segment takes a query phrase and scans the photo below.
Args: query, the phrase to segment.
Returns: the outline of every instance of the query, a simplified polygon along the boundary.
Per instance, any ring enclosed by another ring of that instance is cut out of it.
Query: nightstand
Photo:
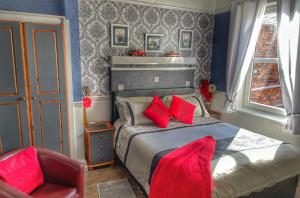
[[[114,153],[113,142],[114,128],[112,124],[108,121],[104,121],[102,122],[98,122],[91,124],[85,124],[84,130],[85,146],[85,156],[87,161],[88,169],[91,170],[96,167],[107,165],[113,165],[114,163]]]

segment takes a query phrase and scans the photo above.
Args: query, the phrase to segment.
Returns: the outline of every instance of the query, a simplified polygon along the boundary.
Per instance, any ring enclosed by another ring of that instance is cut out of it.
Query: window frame
[[[260,111],[268,113],[273,114],[284,116],[286,116],[287,115],[285,110],[286,109],[273,106],[263,104],[250,101],[252,82],[253,70],[255,62],[256,63],[277,63],[278,65],[278,58],[257,58],[253,56],[249,69],[246,76],[243,101],[243,106],[247,108],[257,110],[255,111]]]
[[[255,57],[255,55],[254,54],[246,75],[246,79],[245,80],[243,93],[242,100],[242,104],[243,108],[265,113],[276,116],[282,116],[286,117],[287,116],[286,109],[268,105],[267,105],[255,102],[252,102],[250,99],[251,94],[252,80],[254,64],[257,63],[277,63],[278,65],[279,61],[278,58],[265,58]],[[270,8],[274,10],[278,10],[275,8],[277,4],[275,0],[268,0],[267,8]]]

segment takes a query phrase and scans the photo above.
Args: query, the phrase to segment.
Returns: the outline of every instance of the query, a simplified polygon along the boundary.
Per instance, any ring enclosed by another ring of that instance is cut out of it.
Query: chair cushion
[[[12,155],[7,158],[3,158],[0,162],[0,177],[4,182],[13,187],[25,193],[30,193],[38,187],[44,183],[44,178],[37,156],[36,150],[33,146],[29,148],[21,151]]]
[[[42,186],[31,193],[30,196],[34,197],[35,198],[46,198],[44,197],[51,198],[74,198],[78,196],[75,188],[60,185],[47,182],[45,182]]]

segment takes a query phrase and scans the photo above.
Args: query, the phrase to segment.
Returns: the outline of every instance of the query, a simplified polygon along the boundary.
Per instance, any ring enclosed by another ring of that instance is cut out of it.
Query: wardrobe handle
[[[26,98],[24,97],[20,97],[16,99],[19,101],[26,101]]]

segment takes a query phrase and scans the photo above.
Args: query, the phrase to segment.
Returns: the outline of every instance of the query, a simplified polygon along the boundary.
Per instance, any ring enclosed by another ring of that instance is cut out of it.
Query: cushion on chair
[[[21,191],[26,193],[30,193],[38,187],[44,183],[44,178],[37,156],[36,150],[33,146],[29,148],[21,151],[15,154],[1,160],[0,163],[0,177],[4,182],[13,187]]]
[[[78,196],[76,190],[76,188],[69,187],[51,183],[45,182],[42,186],[31,193],[30,196],[34,197],[35,198],[46,198],[44,197],[51,198],[74,198]]]

